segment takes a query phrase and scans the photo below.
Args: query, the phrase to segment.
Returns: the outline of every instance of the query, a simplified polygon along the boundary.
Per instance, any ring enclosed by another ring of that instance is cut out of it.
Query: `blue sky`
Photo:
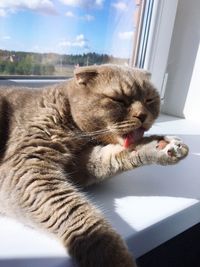
[[[133,14],[135,7],[134,0],[42,0],[0,0],[0,49],[4,49],[20,51],[47,52],[55,52],[63,54],[75,54],[91,52],[105,53],[120,57],[130,57],[134,36]]]

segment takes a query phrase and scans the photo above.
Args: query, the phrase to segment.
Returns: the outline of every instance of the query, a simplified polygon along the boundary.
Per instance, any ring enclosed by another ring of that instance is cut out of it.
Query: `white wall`
[[[198,111],[200,116],[200,107],[193,105],[193,101],[197,96],[197,89],[193,88],[195,82],[191,82],[194,66],[196,59],[199,46],[200,34],[200,0],[179,0],[174,29],[172,39],[167,67],[168,79],[166,88],[164,104],[163,103],[162,111],[169,114],[182,117],[186,116],[191,115]],[[187,96],[188,96],[190,100],[187,100]],[[185,114],[184,113],[184,108],[185,108]],[[187,107],[186,109],[185,104]]]
[[[184,109],[184,114],[186,119],[189,119],[194,120],[198,122],[200,122],[200,44],[197,55],[196,60],[194,67],[193,73],[187,97]]]

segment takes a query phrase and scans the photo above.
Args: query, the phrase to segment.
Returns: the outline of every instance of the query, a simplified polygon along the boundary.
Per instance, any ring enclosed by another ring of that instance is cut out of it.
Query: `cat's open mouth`
[[[126,148],[130,147],[129,146],[134,144],[142,138],[144,134],[145,130],[143,127],[139,127],[141,128],[136,129],[131,132],[127,134],[123,135],[123,146]]]

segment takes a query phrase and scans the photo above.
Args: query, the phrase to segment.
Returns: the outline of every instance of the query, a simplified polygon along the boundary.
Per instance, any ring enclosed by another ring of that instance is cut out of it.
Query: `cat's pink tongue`
[[[127,148],[131,145],[133,144],[142,138],[144,134],[144,130],[145,132],[144,128],[141,127],[128,134],[126,136],[124,140],[124,147]]]

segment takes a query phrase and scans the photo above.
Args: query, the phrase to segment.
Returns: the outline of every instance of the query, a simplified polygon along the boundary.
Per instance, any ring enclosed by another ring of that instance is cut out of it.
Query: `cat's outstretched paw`
[[[189,149],[187,145],[183,143],[183,141],[177,137],[171,136],[165,136],[163,139],[163,140],[158,141],[156,148],[157,148],[158,152],[158,163],[162,164],[163,165],[170,164],[174,164],[178,162],[180,160],[186,157],[189,151]]]

